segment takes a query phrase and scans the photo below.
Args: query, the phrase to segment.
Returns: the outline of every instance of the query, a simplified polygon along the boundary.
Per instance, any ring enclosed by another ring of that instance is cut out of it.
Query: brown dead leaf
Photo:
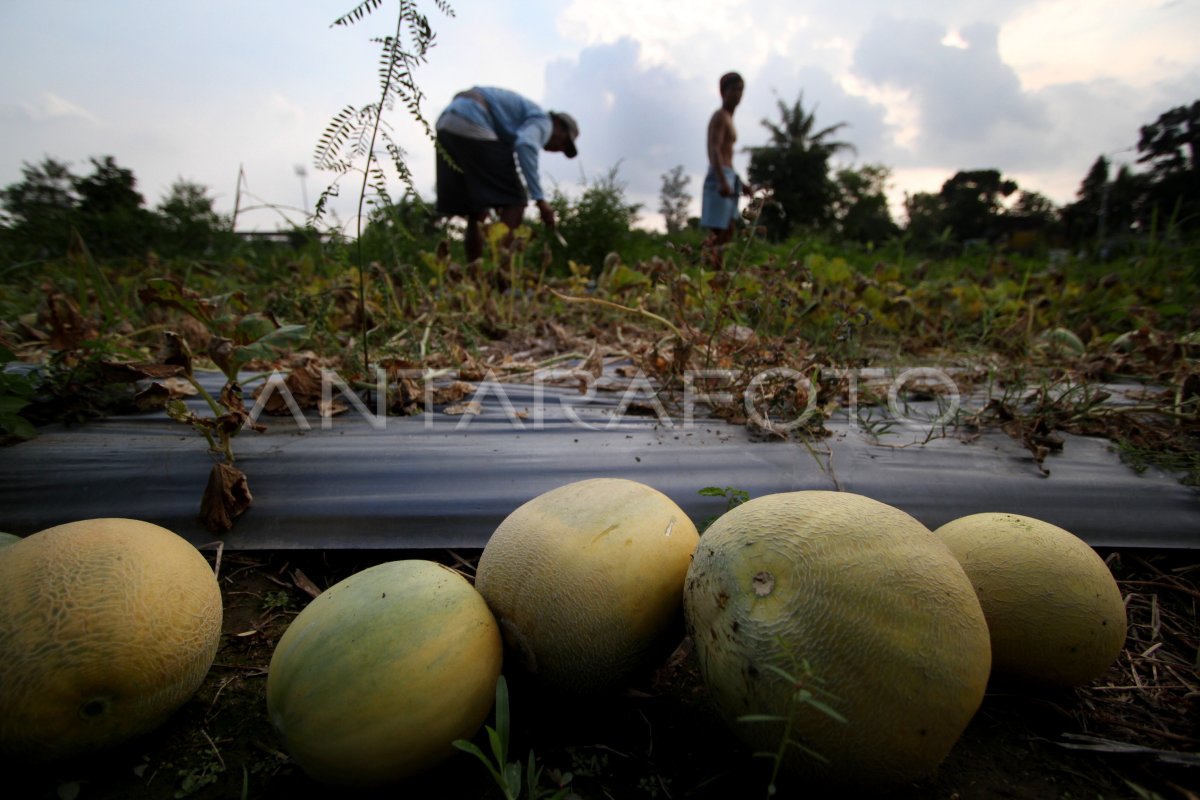
[[[443,409],[443,413],[453,416],[472,415],[478,415],[482,413],[482,406],[480,402],[472,400],[464,404],[455,404],[448,406]]]
[[[107,382],[114,383],[131,383],[147,379],[156,380],[176,377],[184,372],[184,367],[177,364],[146,362],[103,362],[100,366],[102,375]]]
[[[474,394],[478,388],[473,384],[462,381],[455,381],[445,386],[435,387],[432,393],[433,403],[438,405],[456,403],[465,397]]]
[[[292,574],[293,584],[314,599],[318,597],[322,592],[298,567]]]
[[[285,393],[274,388],[263,405],[263,410],[269,415],[287,415],[291,413],[287,400],[288,393],[300,409],[315,408],[321,409],[321,413],[335,414],[346,410],[344,403],[339,408],[337,402],[332,402],[327,410],[322,407],[322,380],[321,369],[315,360],[310,360],[292,369],[284,379]],[[265,384],[254,390],[253,397],[257,398],[267,389]]]
[[[232,529],[235,519],[247,510],[252,502],[252,496],[248,487],[248,479],[242,471],[226,463],[222,462],[214,465],[210,473],[207,485],[201,503],[200,520],[211,533],[225,533]]]
[[[78,305],[69,297],[47,284],[42,287],[47,299],[41,322],[43,328],[48,328],[50,332],[48,343],[52,348],[59,350],[75,350],[80,342],[94,337],[97,333],[95,325],[83,315]]]
[[[162,409],[172,397],[170,390],[163,383],[155,382],[144,389],[136,393],[133,399],[135,405],[138,409],[144,411]]]
[[[598,378],[602,376],[604,364],[603,353],[600,347],[594,346],[584,362],[580,365],[579,369],[589,373]]]

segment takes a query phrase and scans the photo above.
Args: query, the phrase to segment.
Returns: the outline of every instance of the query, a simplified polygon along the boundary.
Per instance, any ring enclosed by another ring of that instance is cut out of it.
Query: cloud
[[[763,144],[769,135],[760,122],[764,119],[777,124],[780,120],[779,102],[791,108],[798,100],[806,112],[815,115],[815,132],[836,125],[845,125],[829,137],[830,141],[846,142],[854,147],[854,152],[843,152],[834,158],[839,162],[853,161],[877,163],[882,161],[890,144],[891,135],[886,120],[887,108],[865,97],[852,93],[838,82],[831,73],[820,67],[799,64],[778,54],[765,64],[751,79],[751,85],[761,87],[758,91],[748,94],[743,124],[749,119],[754,121],[756,130],[745,129],[741,140],[747,145]]]
[[[44,91],[36,102],[27,102],[16,104],[7,104],[0,108],[0,121],[14,123],[41,124],[52,123],[60,121],[81,122],[96,126],[102,125],[100,118],[81,106],[53,92]]]
[[[1029,146],[1047,132],[1049,122],[1044,105],[1022,91],[1018,75],[999,57],[997,25],[989,22],[976,22],[957,29],[958,44],[943,44],[948,32],[943,25],[928,19],[879,19],[865,31],[854,52],[853,71],[863,79],[880,86],[903,90],[916,106],[919,132],[910,148],[895,148],[894,161],[908,167],[935,162],[960,164],[965,167],[1003,165],[1028,157]]]
[[[706,162],[704,135],[708,118],[720,103],[716,90],[664,66],[643,66],[640,59],[641,45],[628,38],[616,42],[585,48],[576,60],[556,60],[546,67],[546,107],[570,112],[580,124],[579,156],[570,162],[553,154],[543,154],[542,169],[552,179],[569,186],[603,177],[610,169],[619,165],[619,179],[626,183],[631,199],[656,208],[662,175],[681,163],[687,172],[697,177],[691,187],[695,194]]]

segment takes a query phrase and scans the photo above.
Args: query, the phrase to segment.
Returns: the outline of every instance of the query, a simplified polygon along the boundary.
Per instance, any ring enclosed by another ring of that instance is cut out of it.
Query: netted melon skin
[[[38,532],[4,549],[0,559],[0,749],[7,756],[42,762],[59,760],[111,747],[157,728],[197,690],[212,665],[220,640],[223,611],[219,586],[209,563],[192,545],[166,528],[137,520],[110,518],[73,522]]]
[[[764,496],[728,512],[704,532],[685,585],[685,615],[704,680],[719,710],[737,735],[755,752],[777,752],[785,730],[782,722],[742,721],[748,715],[792,717],[791,737],[817,756],[793,746],[783,749],[783,768],[794,776],[849,786],[883,786],[918,780],[932,773],[953,747],[981,703],[991,666],[987,626],[968,579],[947,548],[914,518],[890,506],[850,493],[804,491]],[[776,671],[781,670],[844,718],[844,722],[811,705],[794,701],[797,687]]]
[[[1102,676],[1123,651],[1127,632],[1127,615],[1121,590],[1105,562],[1091,546],[1071,532],[1043,520],[1011,513],[985,512],[955,519],[934,530],[959,560],[975,588],[989,626],[992,643],[994,678],[1014,683],[1053,688],[1078,687]]]
[[[513,663],[550,690],[581,695],[610,692],[659,657],[673,630],[680,637],[683,582],[699,537],[693,522],[668,496],[640,482],[616,478],[596,478],[569,483],[533,498],[505,518],[486,544],[477,569],[476,586],[498,619],[508,647],[517,657]]]

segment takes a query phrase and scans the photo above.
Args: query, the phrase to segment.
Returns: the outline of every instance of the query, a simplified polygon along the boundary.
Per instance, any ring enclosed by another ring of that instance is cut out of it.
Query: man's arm
[[[732,189],[729,185],[724,172],[724,165],[722,157],[723,146],[729,125],[729,120],[723,110],[717,110],[712,116],[708,127],[707,148],[710,167],[717,177],[720,194],[727,197],[732,194]]]
[[[539,168],[540,153],[552,131],[552,124],[548,118],[528,121],[519,131],[514,146],[518,162],[531,198],[536,204],[543,223],[552,228],[556,225],[553,211],[546,200],[540,183]]]

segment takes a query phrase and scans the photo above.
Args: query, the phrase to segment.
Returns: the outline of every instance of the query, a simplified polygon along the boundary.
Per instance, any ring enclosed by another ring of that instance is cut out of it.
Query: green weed
[[[573,776],[569,773],[562,774],[557,787],[547,788],[542,783],[543,771],[531,749],[526,762],[508,760],[510,744],[510,719],[509,696],[505,678],[502,674],[497,681],[495,712],[496,727],[485,726],[491,753],[487,754],[472,742],[461,739],[452,742],[455,747],[474,756],[484,765],[507,800],[563,800],[571,791],[567,786]]]

